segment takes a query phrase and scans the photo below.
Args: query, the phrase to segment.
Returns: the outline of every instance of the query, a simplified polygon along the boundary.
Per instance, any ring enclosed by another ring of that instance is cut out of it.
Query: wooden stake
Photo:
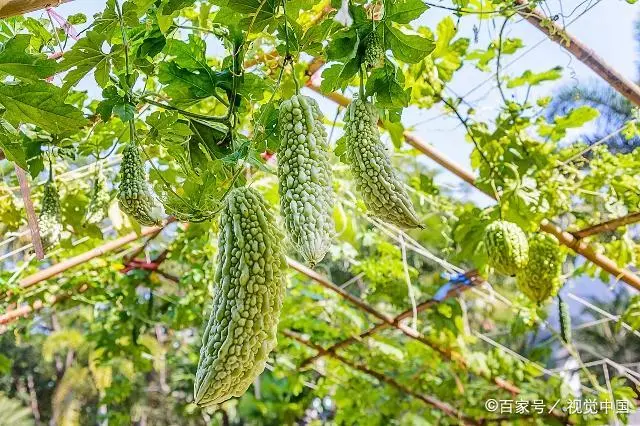
[[[54,7],[73,0],[0,0],[0,18],[6,18],[19,15],[49,7]]]
[[[37,259],[42,261],[44,258],[44,252],[37,219],[34,209],[30,194],[30,187],[24,170],[14,163],[15,172],[20,186],[21,193],[27,216],[28,225],[31,235],[31,240]]]

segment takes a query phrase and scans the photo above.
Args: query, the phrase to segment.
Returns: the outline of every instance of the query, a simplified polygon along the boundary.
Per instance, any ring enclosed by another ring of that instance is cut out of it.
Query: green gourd
[[[161,224],[164,216],[164,210],[162,206],[151,192],[148,185],[144,168],[139,149],[135,143],[130,142],[125,147],[122,154],[123,155],[120,173],[120,185],[118,189],[118,200],[121,210],[133,218],[141,225],[149,226]]]
[[[565,257],[558,241],[556,237],[552,235],[538,232],[531,235],[529,242],[528,261],[526,266],[517,272],[516,277],[517,287],[531,300],[537,303],[541,303],[556,293],[560,287],[561,283],[561,272]]]
[[[361,98],[355,98],[347,109],[345,116],[345,129],[347,158],[357,189],[370,213],[384,221],[402,228],[411,228],[422,227],[403,183],[399,178],[391,163],[390,156],[381,140],[377,126],[378,120],[378,115],[374,105]]]
[[[51,178],[44,185],[41,211],[38,220],[38,225],[43,247],[48,248],[58,243],[63,229],[59,194],[55,184]]]
[[[528,259],[529,247],[526,235],[519,226],[511,222],[501,220],[493,222],[486,227],[484,234],[484,242],[487,253],[489,265],[493,267],[496,271],[506,275],[513,275],[526,266]]]
[[[281,212],[289,238],[303,258],[313,266],[322,260],[331,246],[331,241],[335,232],[332,214],[334,199],[326,131],[322,122],[322,115],[316,100],[302,95],[295,95],[281,103],[279,115],[280,136],[281,144],[278,153],[278,169]]]
[[[219,222],[217,267],[214,279],[214,298],[209,320],[204,330],[194,389],[196,405],[205,406],[221,403],[233,397],[241,396],[264,369],[269,354],[276,345],[277,328],[284,295],[287,264],[281,247],[282,235],[275,224],[275,220],[267,203],[259,193],[250,187],[232,189],[227,198]]]

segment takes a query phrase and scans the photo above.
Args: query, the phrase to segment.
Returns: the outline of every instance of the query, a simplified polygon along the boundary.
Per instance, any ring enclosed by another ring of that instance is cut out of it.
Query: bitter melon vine
[[[317,103],[314,99],[301,95],[295,95],[281,104],[279,115],[279,122],[281,134],[281,144],[278,156],[278,169],[281,210],[289,237],[303,258],[312,265],[319,263],[329,250],[334,232],[334,225],[332,216],[333,202],[333,192],[326,131],[322,122],[322,115]]]
[[[367,36],[365,40],[364,60],[364,64],[369,68],[377,68],[381,66],[384,62],[385,56],[384,44],[382,38],[378,35],[374,31]]]
[[[499,272],[508,275],[514,275],[527,264],[528,258],[529,247],[526,236],[522,229],[514,223],[502,220],[498,220],[488,225],[485,230],[484,237],[484,242],[487,252],[489,265]]]
[[[161,223],[164,215],[164,210],[162,206],[150,191],[147,181],[141,158],[139,149],[135,143],[131,142],[126,145],[122,154],[123,155],[120,174],[120,185],[118,189],[118,199],[120,208],[126,213],[132,217],[139,223],[146,226],[157,225]]]
[[[111,200],[110,195],[108,191],[106,178],[102,170],[98,170],[96,176],[93,187],[90,202],[87,208],[85,219],[86,223],[93,224],[98,224],[105,218],[107,209]]]
[[[45,183],[41,211],[38,220],[38,225],[43,245],[46,248],[54,245],[59,242],[63,226],[62,227],[61,211],[59,194],[54,182],[50,179]]]
[[[263,370],[269,353],[276,345],[277,326],[284,296],[286,262],[281,247],[281,232],[276,228],[274,218],[266,202],[258,192],[246,187],[233,189],[229,194],[219,220],[218,252],[213,305],[209,320],[204,331],[194,390],[196,403],[202,407],[222,402],[234,396],[241,396]]]
[[[374,105],[361,98],[356,98],[346,110],[345,119],[346,147],[347,157],[358,191],[363,198],[365,204],[372,214],[389,223],[405,228],[413,228],[421,226],[403,183],[399,178],[391,163],[388,152],[381,141],[377,126],[378,115]]]
[[[529,257],[527,265],[517,273],[517,284],[519,289],[531,300],[537,303],[542,302],[557,292],[561,284],[560,279],[562,266],[564,259],[559,243],[556,237],[543,233],[534,233],[529,240]]]

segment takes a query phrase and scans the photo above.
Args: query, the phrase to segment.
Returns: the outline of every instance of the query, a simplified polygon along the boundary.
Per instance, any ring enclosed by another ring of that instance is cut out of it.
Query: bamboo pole
[[[530,3],[526,0],[516,0],[516,4],[525,7],[517,9],[517,13],[546,35],[554,42],[562,47],[606,81],[609,85],[634,104],[640,107],[640,87],[617,71],[607,63],[591,49],[577,38],[569,33],[555,22],[547,18],[539,11],[526,6]]]
[[[42,261],[44,258],[44,251],[42,242],[37,218],[34,209],[31,197],[29,184],[24,170],[16,164],[14,164],[15,172],[18,180],[22,198],[27,216],[28,225],[31,236],[31,240],[37,259]]]
[[[623,226],[636,223],[640,221],[640,212],[636,212],[625,216],[609,220],[571,233],[575,238],[580,239],[601,233],[611,231]]]
[[[540,229],[557,237],[559,242],[584,257],[616,278],[621,280],[636,289],[640,290],[640,278],[628,269],[619,267],[614,261],[590,248],[586,243],[579,241],[576,237],[554,225],[545,219],[541,223]],[[406,142],[466,182],[495,200],[495,195],[477,186],[473,174],[441,153],[412,132],[405,131],[403,135]],[[322,93],[319,87],[309,79],[307,87],[344,107],[348,106],[351,100],[341,95],[332,93],[328,94]]]
[[[336,343],[325,349],[320,350],[313,356],[306,359],[300,364],[300,369],[322,357],[331,353],[335,353],[339,349],[349,346],[365,339],[380,331],[390,327],[389,323],[381,322],[357,336],[352,336]],[[431,308],[445,300],[456,297],[463,292],[483,282],[478,276],[476,271],[472,271],[466,275],[471,281],[470,285],[464,284],[460,284],[450,289],[442,300],[430,299],[417,305],[415,310],[419,313]],[[413,315],[413,309],[408,309],[398,315],[393,319],[393,323],[397,325],[401,321]]]
[[[163,225],[143,228],[140,234],[132,232],[115,240],[110,241],[102,245],[85,252],[44,269],[24,278],[20,282],[20,288],[25,289],[33,286],[38,283],[56,276],[61,273],[67,270],[105,254],[146,236],[156,235],[164,229],[169,224],[176,220],[171,218]],[[1,299],[11,294],[5,293],[0,296]]]
[[[448,416],[460,421],[464,425],[481,425],[482,423],[464,414],[455,408],[445,403],[434,397],[417,393],[393,379],[366,366],[355,363],[335,353],[331,353],[329,356],[346,365],[352,368],[375,378],[380,382],[395,388],[405,394],[409,395],[442,412]],[[323,349],[320,346],[315,344],[297,333],[287,330],[281,332],[287,337],[309,348],[318,351]]]
[[[63,3],[69,2],[73,0],[0,0],[0,18],[4,19],[10,17],[20,15],[49,7],[56,7]]]
[[[22,306],[0,315],[0,325],[4,326],[16,320],[29,316],[29,315],[42,309],[46,306],[52,306],[70,298],[73,293],[66,293],[61,295],[52,295],[46,300],[37,300],[31,304]],[[85,284],[78,288],[75,292],[81,294],[87,290],[88,286]],[[4,330],[0,329],[0,335]]]

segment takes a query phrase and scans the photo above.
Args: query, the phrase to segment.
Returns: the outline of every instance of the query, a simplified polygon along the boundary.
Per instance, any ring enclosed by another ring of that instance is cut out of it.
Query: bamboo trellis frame
[[[387,384],[397,389],[402,393],[409,395],[435,408],[465,425],[479,425],[484,424],[484,421],[474,419],[464,414],[455,408],[431,396],[420,394],[415,392],[393,379],[366,366],[361,365],[347,359],[336,353],[330,353],[328,356],[352,368],[375,378],[379,381]],[[323,348],[300,335],[289,330],[283,330],[282,334],[308,347],[317,351],[322,351]]]

